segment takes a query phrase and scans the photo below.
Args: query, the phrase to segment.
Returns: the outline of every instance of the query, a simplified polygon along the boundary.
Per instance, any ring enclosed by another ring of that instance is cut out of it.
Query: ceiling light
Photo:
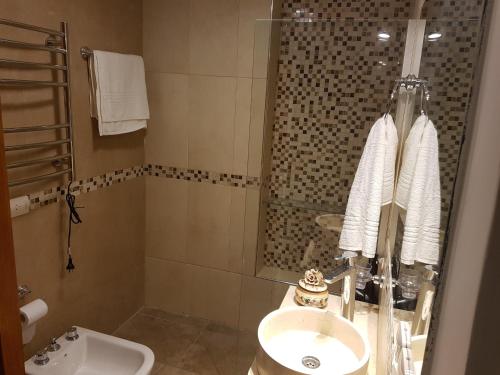
[[[377,34],[377,36],[378,40],[383,41],[388,41],[390,38],[391,37],[389,33],[384,31],[382,31]]]
[[[435,41],[441,38],[442,36],[442,34],[438,32],[434,32],[430,34],[429,34],[427,38],[430,41]]]

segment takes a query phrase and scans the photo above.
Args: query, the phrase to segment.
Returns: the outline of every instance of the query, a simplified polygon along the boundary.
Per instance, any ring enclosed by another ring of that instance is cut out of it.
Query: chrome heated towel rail
[[[37,165],[52,164],[54,171],[44,174],[19,178],[8,182],[9,187],[17,186],[54,178],[58,176],[69,175],[70,180],[74,180],[74,156],[71,99],[70,76],[70,66],[68,32],[68,26],[66,22],[61,22],[61,30],[55,30],[22,23],[4,19],[0,19],[0,25],[46,34],[47,38],[44,44],[38,44],[4,38],[0,36],[0,46],[12,49],[22,49],[43,51],[49,53],[53,61],[57,61],[57,56],[61,56],[62,63],[45,63],[29,61],[23,61],[0,57],[0,67],[14,69],[47,70],[61,72],[54,80],[31,80],[4,78],[0,77],[0,89],[21,89],[50,88],[57,89],[61,88],[64,92],[64,114],[65,120],[57,124],[42,124],[30,126],[12,127],[7,127],[3,129],[4,134],[14,133],[43,132],[58,130],[63,131],[59,135],[62,139],[9,145],[5,146],[5,152],[10,153],[22,150],[45,149],[57,149],[57,155],[40,157],[33,159],[21,159],[7,164],[7,170]],[[54,98],[54,105],[58,101]]]

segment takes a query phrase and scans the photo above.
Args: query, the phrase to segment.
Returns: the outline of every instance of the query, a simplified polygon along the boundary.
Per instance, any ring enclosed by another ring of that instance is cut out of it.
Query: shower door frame
[[[10,211],[10,203],[6,168],[1,108],[0,109],[0,375],[20,375],[24,374],[23,354],[21,332],[21,323],[17,292],[17,284],[13,238]]]

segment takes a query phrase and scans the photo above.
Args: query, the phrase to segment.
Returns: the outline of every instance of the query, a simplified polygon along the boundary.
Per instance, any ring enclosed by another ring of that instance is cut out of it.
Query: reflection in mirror
[[[260,193],[259,228],[255,271],[258,277],[296,284],[307,269],[315,268],[327,275],[345,263],[339,243],[354,179],[373,124],[385,111],[395,81],[411,74],[426,81],[427,87],[397,87],[394,100],[389,107],[398,136],[393,199],[381,208],[376,254],[368,258],[358,255],[355,262],[356,300],[378,305],[378,371],[389,374],[397,365],[401,351],[397,340],[401,322],[408,323],[417,374],[421,368],[428,335],[432,335],[431,315],[446,252],[446,241],[457,172],[476,71],[483,28],[482,5],[474,13],[461,2],[457,7],[436,6],[436,2],[420,2],[417,20],[391,18],[317,19],[314,12],[305,11],[286,20],[259,20],[255,27],[254,59],[261,61],[267,56],[267,73],[253,75],[266,77],[266,101],[262,156],[262,185]],[[411,162],[410,151],[419,154],[424,133],[434,142],[421,184],[411,184],[418,168]],[[410,176],[406,199],[397,199],[398,192],[404,196],[401,177]],[[330,291],[340,293],[341,283],[337,283]],[[422,123],[418,120],[422,113],[426,115]],[[416,143],[410,147],[412,137]]]
[[[256,27],[256,34],[262,29],[270,29],[269,58],[267,81],[266,129],[264,135],[262,204],[256,272],[258,276],[296,283],[307,269],[316,268],[325,273],[332,271],[340,262],[334,260],[342,254],[338,245],[351,185],[371,126],[383,111],[395,77],[401,76],[407,21],[401,20],[318,20],[301,18],[294,20],[258,21]],[[374,303],[378,301],[377,288],[366,278],[370,275],[360,269],[366,287],[359,291],[357,298]],[[368,265],[373,275],[377,273],[376,261]],[[380,37],[382,30],[389,38]],[[361,46],[371,49],[367,54]],[[261,46],[256,45],[254,50],[259,51]]]

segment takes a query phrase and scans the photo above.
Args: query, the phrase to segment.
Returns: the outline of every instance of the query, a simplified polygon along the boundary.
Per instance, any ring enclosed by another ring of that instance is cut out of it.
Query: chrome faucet
[[[352,321],[354,317],[356,286],[356,273],[355,262],[356,256],[350,257],[343,255],[334,259],[339,260],[343,260],[341,264],[337,266],[329,273],[324,276],[324,282],[330,285],[334,284],[341,280],[343,281],[341,297],[341,313],[343,317]]]

